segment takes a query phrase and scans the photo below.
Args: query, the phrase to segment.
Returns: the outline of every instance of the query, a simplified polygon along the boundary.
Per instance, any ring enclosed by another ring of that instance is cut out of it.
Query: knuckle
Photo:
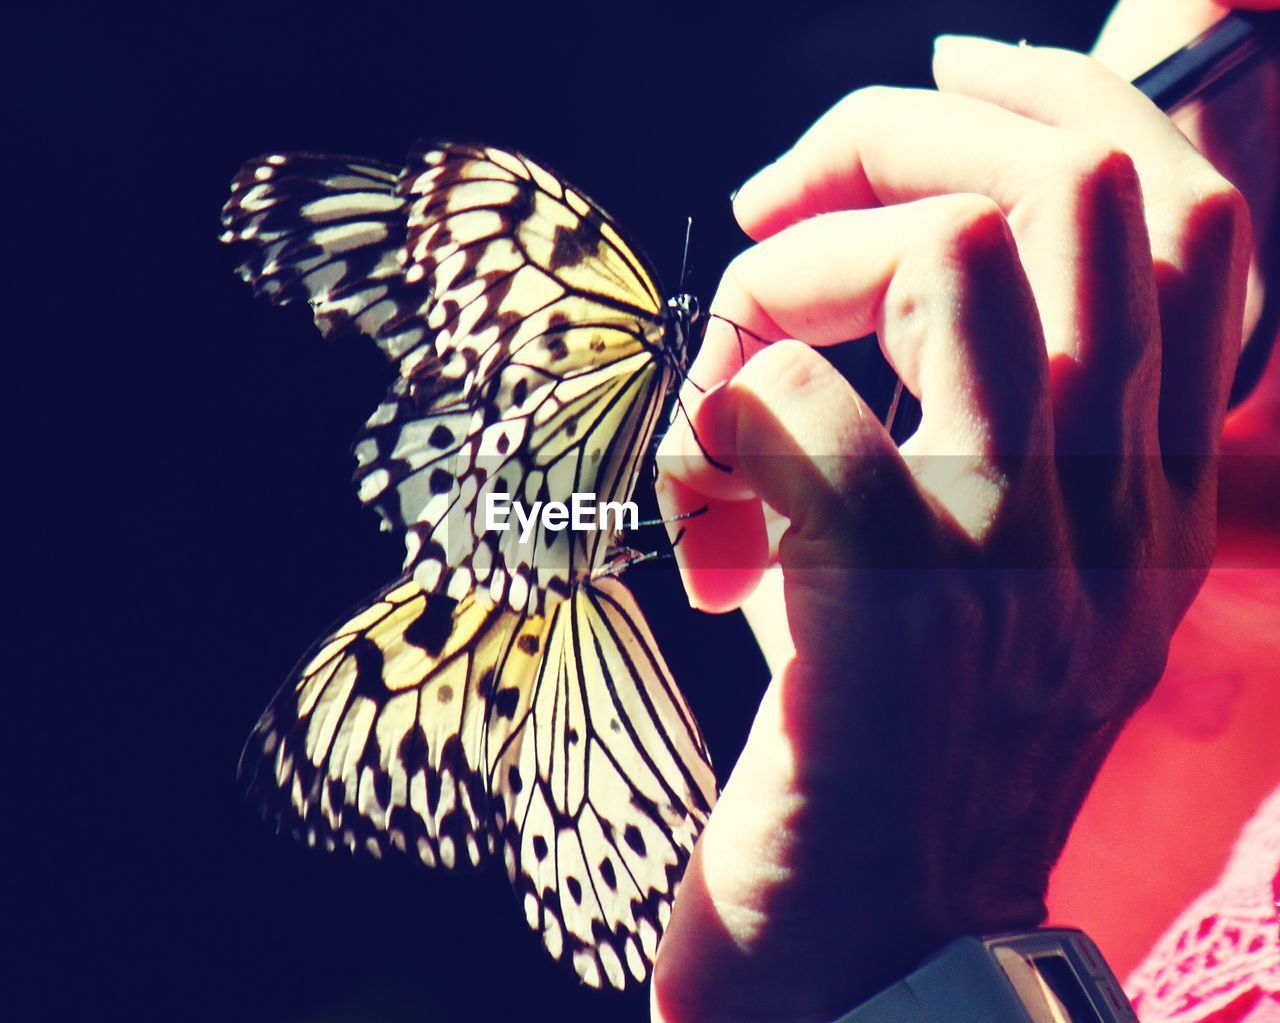
[[[1184,214],[1185,228],[1193,244],[1209,245],[1224,251],[1236,251],[1247,252],[1251,243],[1252,227],[1248,204],[1240,190],[1224,177],[1211,169],[1206,169],[1191,185],[1191,195]]]
[[[723,272],[714,303],[719,314],[727,314],[732,318],[740,318],[744,309],[753,311],[759,309],[761,287],[778,269],[778,244],[771,239],[751,246],[733,257]]]
[[[737,254],[730,260],[722,274],[719,291],[724,292],[750,294],[750,289],[747,283],[751,275],[751,267],[759,260],[758,245],[754,245]],[[716,307],[727,304],[717,293]]]
[[[856,89],[846,95],[839,101],[838,106],[848,112],[856,113],[890,102],[893,96],[899,91],[891,86],[879,84],[873,84]]]
[[[1060,174],[1065,180],[1069,192],[1081,205],[1113,208],[1118,203],[1128,204],[1137,211],[1141,209],[1141,187],[1137,168],[1131,156],[1123,150],[1105,141],[1078,135],[1068,146],[1061,160]]]
[[[954,315],[955,303],[991,281],[1008,281],[1011,275],[1021,274],[1016,244],[1010,226],[999,204],[981,194],[956,193],[930,199],[929,214],[905,249],[897,269],[882,298],[878,319],[885,329],[891,329],[915,351],[929,338],[939,315]]]
[[[752,359],[740,370],[731,386],[758,391],[799,388],[809,383],[814,375],[814,357],[820,358],[809,346],[800,341],[792,339],[782,339],[772,344]]]
[[[958,194],[947,197],[942,207],[942,225],[936,240],[943,250],[942,255],[963,264],[993,260],[1006,264],[1015,251],[1013,235],[1003,211],[998,204],[987,196],[975,194]]]
[[[829,364],[807,344],[790,338],[773,343],[747,362],[727,386],[732,397],[734,412],[739,421],[737,436],[745,437],[757,430],[759,423],[752,420],[762,408],[776,408],[781,400],[802,401],[815,398],[828,380]]]
[[[895,108],[900,100],[904,90],[895,87],[883,85],[869,85],[850,92],[840,99],[831,110],[830,115],[845,130],[853,129],[869,120],[874,120],[885,115],[889,109]]]

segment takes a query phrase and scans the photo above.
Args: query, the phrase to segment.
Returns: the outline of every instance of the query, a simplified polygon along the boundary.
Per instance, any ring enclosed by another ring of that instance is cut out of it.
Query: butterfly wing
[[[310,301],[317,326],[327,338],[348,329],[371,337],[393,361],[428,338],[424,311],[430,297],[426,284],[406,282],[404,270],[407,200],[399,194],[400,169],[363,159],[298,153],[268,155],[246,162],[233,180],[222,214],[224,242],[251,242],[255,248],[238,273],[258,293],[281,305],[300,299]]]
[[[715,779],[701,734],[631,594],[618,580],[606,579],[579,587],[553,610],[530,701],[503,744],[494,744],[493,791],[498,797],[506,866],[530,923],[554,957],[567,959],[587,984],[620,988],[645,979],[670,913],[674,892],[717,793]]]
[[[485,586],[494,598],[538,609],[545,591],[567,592],[570,582],[590,577],[605,561],[612,531],[535,531],[524,544],[514,532],[489,532],[484,513],[488,494],[506,494],[526,505],[588,492],[604,502],[628,499],[685,345],[681,323],[668,314],[654,275],[600,207],[527,158],[498,149],[446,144],[411,157],[400,188],[407,203],[406,280],[428,283],[434,298],[426,319],[435,343],[410,353],[400,364],[400,376],[356,443],[360,497],[380,511],[387,527],[406,535],[409,563],[426,588]]]
[[[258,721],[241,758],[240,772],[251,798],[278,827],[311,844],[331,849],[338,845],[379,856],[389,845],[418,856],[427,866],[482,862],[495,846],[485,758],[486,743],[504,739],[506,717],[493,713],[491,689],[497,665],[533,667],[526,649],[537,649],[544,623],[470,598],[459,602],[440,595],[428,595],[409,579],[388,588],[312,648]]]
[[[530,159],[493,147],[445,144],[412,154],[403,172],[369,161],[304,154],[276,154],[248,162],[237,176],[223,214],[226,241],[252,241],[257,249],[239,272],[277,304],[306,297],[326,335],[350,328],[372,337],[398,365],[400,375],[356,442],[358,493],[406,543],[406,561],[427,589],[461,596],[477,583],[516,608],[540,609],[546,592],[566,593],[572,581],[591,577],[605,563],[613,531],[535,531],[527,540],[486,529],[485,506],[489,494],[506,494],[528,506],[585,492],[609,502],[627,500],[683,354],[685,323],[669,313],[652,269],[599,206]]]
[[[498,149],[448,145],[412,157],[407,171],[330,157],[274,156],[245,165],[224,213],[228,238],[259,244],[241,273],[277,303],[307,297],[325,334],[348,328],[367,334],[397,363],[399,377],[357,444],[360,495],[405,537],[413,573],[387,589],[313,648],[267,709],[247,743],[240,771],[267,815],[312,844],[380,853],[392,846],[431,864],[479,863],[502,842],[509,874],[548,950],[591,984],[621,987],[646,977],[678,882],[715,795],[715,780],[696,725],[627,589],[613,579],[590,580],[604,564],[610,533],[535,531],[530,541],[485,529],[480,513],[487,494],[506,494],[529,505],[585,492],[613,502],[629,498],[662,404],[683,357],[685,321],[667,313],[653,274],[600,208],[531,161]]]
[[[246,744],[240,769],[251,797],[278,826],[310,844],[380,855],[390,847],[415,855],[429,866],[479,865],[501,842],[509,875],[528,919],[554,958],[567,960],[585,982],[622,988],[647,976],[678,882],[715,796],[715,781],[698,728],[629,592],[614,579],[578,588],[545,619],[471,597],[458,602],[401,579],[317,644],[269,705]]]

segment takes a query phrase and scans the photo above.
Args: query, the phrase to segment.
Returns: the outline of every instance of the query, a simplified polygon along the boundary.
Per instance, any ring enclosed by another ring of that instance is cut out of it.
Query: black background
[[[234,278],[235,253],[217,244],[218,212],[239,162],[260,152],[308,149],[399,160],[418,136],[460,137],[521,147],[582,186],[626,225],[672,284],[678,276],[686,217],[694,216],[692,288],[708,299],[724,262],[746,243],[730,218],[729,193],[845,92],[868,82],[927,85],[931,37],[946,30],[1086,48],[1103,18],[1106,3],[788,2],[769,6],[650,4],[176,4],[169,11],[60,5],[8,16],[6,250],[23,271],[7,275],[8,509],[25,520],[12,528],[8,699],[7,896],[21,910],[10,930],[23,965],[0,1005],[6,1018],[355,1020],[646,1019],[647,997],[592,994],[543,955],[498,869],[477,876],[314,853],[268,833],[243,802],[233,774],[242,740],[297,656],[332,620],[396,573],[401,553],[353,498],[349,442],[390,381],[386,366],[369,344],[323,345],[304,308],[273,309]],[[703,722],[722,781],[741,746],[766,675],[741,619],[689,612],[669,564],[629,575],[671,665]]]

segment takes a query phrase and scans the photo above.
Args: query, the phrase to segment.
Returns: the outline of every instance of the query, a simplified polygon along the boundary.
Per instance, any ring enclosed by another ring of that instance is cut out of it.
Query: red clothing
[[[1280,921],[1276,907],[1280,897],[1280,792],[1279,788],[1268,797],[1244,829],[1218,882],[1182,913],[1124,985],[1143,1023],[1280,1023]],[[1280,725],[1277,721],[1277,747],[1280,752]]]

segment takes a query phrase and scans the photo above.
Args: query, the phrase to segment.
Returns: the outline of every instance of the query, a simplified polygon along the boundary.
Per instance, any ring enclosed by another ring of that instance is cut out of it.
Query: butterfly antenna
[[[668,550],[653,550],[645,552],[629,550],[626,556],[613,565],[609,565],[599,574],[616,576],[626,569],[649,562],[674,558],[674,552],[684,538],[686,532],[685,527],[680,527]]]
[[[763,337],[719,314],[710,313],[707,318],[720,320],[734,328],[739,348],[741,365],[746,364],[745,346],[741,337],[744,333],[762,345],[767,344]],[[690,376],[686,374],[683,380],[691,385],[699,394],[705,394],[707,390]]]
[[[762,345],[769,344],[764,338],[747,328],[717,313],[710,313],[708,318],[721,320],[734,328],[739,347],[741,364],[744,365],[747,360],[745,353],[745,346],[742,338],[744,334]]]
[[[687,216],[686,232],[680,277],[680,292],[685,292],[686,288],[689,266],[689,257],[691,245],[692,223],[692,216]]]
[[[637,521],[635,528],[637,529],[658,526],[699,517],[709,511],[709,505],[704,505],[694,510],[678,514],[669,518],[660,518]]]
[[[697,446],[708,463],[722,472],[732,473],[731,467],[718,461],[710,454],[700,438],[691,417],[680,396],[678,391],[676,397],[677,407],[684,416]]]

